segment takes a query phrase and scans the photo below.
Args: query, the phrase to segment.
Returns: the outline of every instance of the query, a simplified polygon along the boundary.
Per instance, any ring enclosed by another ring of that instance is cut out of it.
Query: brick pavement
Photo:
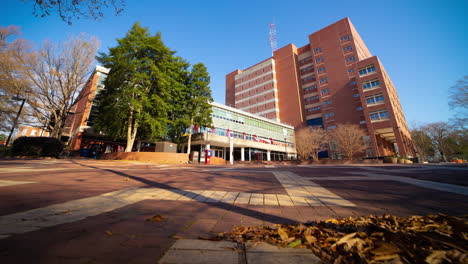
[[[402,177],[396,171],[413,175],[410,179],[427,175],[427,170],[414,170],[422,166],[406,167],[406,173],[400,168],[342,166],[338,167],[314,166],[310,167],[258,166],[229,167],[223,166],[164,166],[153,164],[83,160],[53,160],[49,161],[0,161],[0,182],[34,182],[0,187],[0,221],[6,221],[1,227],[3,233],[10,236],[0,240],[0,263],[156,263],[178,238],[212,237],[215,233],[227,231],[234,225],[266,225],[274,223],[291,223],[361,215],[389,213],[402,216],[442,212],[450,214],[466,214],[468,204],[464,193],[455,193],[401,181],[387,180],[370,180],[369,173]],[[440,175],[431,175],[431,182],[444,183],[439,178],[446,177],[446,172]],[[292,194],[303,198],[307,204],[294,203],[294,199],[287,199]],[[466,180],[458,176],[454,182],[458,189],[466,184]],[[149,222],[145,219],[160,214],[162,221]],[[356,206],[346,206],[332,203],[333,199]],[[305,197],[312,197],[321,204],[308,202]],[[286,177],[284,182],[277,177],[277,173]]]

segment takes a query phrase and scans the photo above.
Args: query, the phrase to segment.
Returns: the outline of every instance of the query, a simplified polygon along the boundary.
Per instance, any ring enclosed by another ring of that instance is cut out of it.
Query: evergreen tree
[[[188,146],[187,153],[190,153],[191,138],[193,125],[197,125],[199,127],[207,127],[211,126],[212,122],[211,115],[211,106],[209,103],[213,101],[211,94],[211,90],[209,86],[210,82],[210,78],[207,69],[203,63],[196,63],[192,68],[189,80],[188,90],[187,97],[187,106],[188,118],[190,121],[188,141]]]
[[[101,53],[97,59],[105,67],[111,69],[104,83],[105,87],[98,94],[96,98],[98,109],[96,128],[105,134],[114,138],[121,138],[126,137],[127,143],[126,152],[131,152],[136,136],[148,139],[160,138],[165,136],[168,120],[169,101],[171,96],[171,90],[178,82],[170,75],[178,70],[175,63],[179,60],[173,56],[175,52],[164,45],[160,32],[152,36],[148,29],[142,27],[136,22],[123,39],[117,39],[118,45],[109,49],[109,54]]]
[[[180,90],[175,91],[172,104],[173,108],[170,114],[171,118],[171,123],[169,131],[169,136],[178,146],[178,150],[181,150],[181,142],[188,129],[188,146],[187,153],[190,153],[191,136],[193,132],[193,126],[196,125],[199,127],[210,127],[212,123],[211,114],[211,106],[209,103],[213,101],[209,85],[210,83],[210,78],[206,68],[203,63],[196,63],[189,72],[185,70],[182,75],[185,79],[181,82],[185,85]]]

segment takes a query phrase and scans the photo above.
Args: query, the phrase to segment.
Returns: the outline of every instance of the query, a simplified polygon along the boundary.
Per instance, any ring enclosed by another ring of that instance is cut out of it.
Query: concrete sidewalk
[[[216,264],[221,263],[225,264],[270,263],[284,264],[305,263],[323,263],[310,249],[293,248],[281,248],[262,242],[258,242],[254,243],[250,242],[246,243],[245,245],[227,241],[215,241],[188,239],[180,239],[170,248],[158,262],[160,264],[170,264],[174,263],[181,264]]]

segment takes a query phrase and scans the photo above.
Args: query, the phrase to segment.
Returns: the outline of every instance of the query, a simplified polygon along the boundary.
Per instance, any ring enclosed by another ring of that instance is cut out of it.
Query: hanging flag
[[[211,128],[211,133],[214,134],[215,134],[215,128],[213,125]]]
[[[246,134],[247,133],[243,132],[243,137],[244,141],[246,138]]]
[[[226,132],[227,137],[231,137],[230,133],[231,135],[230,130],[231,129],[227,129],[227,134]]]
[[[270,138],[270,143],[273,144],[274,144],[274,142],[272,138]]]
[[[198,125],[194,125],[194,130],[197,134],[198,132]]]
[[[257,136],[255,135],[253,135],[254,141],[257,142]]]

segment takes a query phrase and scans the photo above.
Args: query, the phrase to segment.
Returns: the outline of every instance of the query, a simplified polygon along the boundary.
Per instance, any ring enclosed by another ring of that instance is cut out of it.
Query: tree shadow
[[[215,203],[216,202],[199,201],[195,200],[191,200],[192,202],[196,202],[208,205],[217,208],[230,211],[245,216],[258,219],[262,221],[266,221],[277,224],[288,224],[297,223],[297,221],[287,218],[258,211],[243,207],[233,204],[220,201]],[[122,172],[110,169],[103,169],[98,167],[77,163],[79,162],[71,161],[74,163],[81,166],[109,172],[113,173],[116,175],[134,180],[147,185],[147,187],[164,189],[168,191],[173,192],[179,194],[184,191],[185,196],[192,195],[195,197],[202,197],[198,200],[209,200],[210,198],[197,193],[192,192],[188,190],[184,190],[162,183],[157,182],[140,177],[132,175]]]

